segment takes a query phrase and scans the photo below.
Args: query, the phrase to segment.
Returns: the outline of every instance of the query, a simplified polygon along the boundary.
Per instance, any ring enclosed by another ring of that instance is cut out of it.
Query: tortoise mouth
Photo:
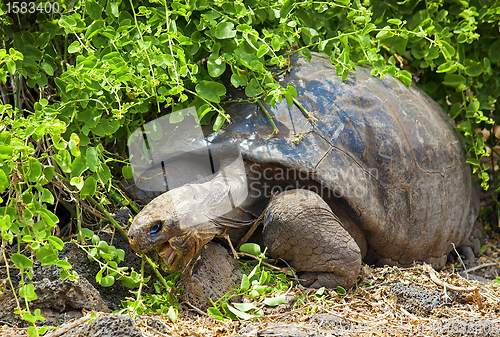
[[[167,241],[158,246],[157,251],[158,255],[162,258],[163,263],[167,270],[171,269],[171,268],[174,263],[174,258],[179,252],[174,249],[170,244],[168,241]]]

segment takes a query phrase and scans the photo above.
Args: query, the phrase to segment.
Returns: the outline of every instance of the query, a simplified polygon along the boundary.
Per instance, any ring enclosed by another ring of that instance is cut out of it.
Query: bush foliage
[[[500,47],[500,2],[492,0],[315,1],[311,0],[58,0],[58,6],[37,0],[32,7],[9,1],[0,6],[0,82],[1,86],[0,157],[0,225],[4,258],[7,268],[19,268],[27,277],[35,257],[43,264],[57,264],[69,271],[71,267],[57,257],[63,246],[58,230],[64,226],[56,215],[58,207],[65,207],[76,220],[80,239],[85,239],[81,226],[91,222],[86,211],[98,207],[102,218],[108,204],[128,202],[116,185],[116,179],[132,176],[126,157],[126,137],[147,121],[170,112],[172,121],[183,117],[176,112],[187,107],[195,107],[202,124],[211,124],[216,131],[232,118],[222,108],[228,86],[243,87],[250,102],[261,100],[270,106],[285,99],[291,105],[295,92],[293,86],[283,88],[275,80],[269,66],[285,67],[290,53],[300,53],[308,59],[313,51],[329,55],[338,75],[344,77],[358,65],[370,65],[374,76],[392,75],[407,85],[413,80],[448,112],[465,138],[473,171],[478,173],[483,188],[499,189],[496,124],[498,112]],[[25,283],[19,293],[27,305],[18,309],[27,321],[35,321],[27,303],[37,295]],[[121,259],[108,255],[108,262]]]

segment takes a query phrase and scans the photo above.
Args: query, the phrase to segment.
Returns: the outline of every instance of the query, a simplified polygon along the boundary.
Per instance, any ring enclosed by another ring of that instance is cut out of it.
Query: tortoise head
[[[186,186],[169,191],[152,200],[135,218],[128,232],[129,241],[133,249],[138,253],[144,253],[155,248],[162,259],[168,273],[180,272],[199,251],[203,245],[212,239],[214,234],[209,220],[200,209],[199,201]]]

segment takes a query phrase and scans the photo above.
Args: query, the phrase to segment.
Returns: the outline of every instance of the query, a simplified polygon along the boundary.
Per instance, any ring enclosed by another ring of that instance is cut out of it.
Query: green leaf
[[[248,84],[245,88],[245,94],[249,97],[254,97],[259,95],[263,93],[264,91],[263,89],[255,78],[252,78]]]
[[[215,33],[215,37],[219,39],[226,39],[235,37],[236,33],[236,30],[234,30],[234,24],[230,22],[221,22],[216,26]]]
[[[59,19],[58,24],[62,27],[70,30],[71,32],[71,28],[76,26],[77,25],[77,21],[70,16],[68,15],[64,15],[66,16],[63,16]]]
[[[46,62],[42,62],[40,66],[47,74],[47,75],[52,76],[54,75],[54,70],[50,64]]]
[[[23,270],[28,269],[33,267],[33,261],[27,257],[23,255],[18,253],[14,253],[11,257],[11,260],[18,269]]]
[[[259,245],[254,243],[245,243],[240,247],[240,251],[246,253],[250,254],[257,257],[261,255],[261,249]]]
[[[43,169],[43,173],[46,180],[47,178],[47,181],[51,181],[55,173],[55,167],[53,166],[47,166]]]
[[[138,288],[140,281],[135,281],[133,278],[125,276],[125,277],[120,278],[121,281],[124,286],[131,289]],[[135,272],[136,271],[132,272],[135,273]]]
[[[472,77],[476,77],[482,74],[483,72],[483,67],[481,63],[479,62],[476,63],[471,65],[466,68],[465,71],[466,74]]]
[[[72,185],[76,187],[79,192],[82,188],[83,188],[84,184],[83,178],[80,176],[75,177],[71,178],[70,183]]]
[[[273,37],[271,45],[274,51],[279,51],[281,47],[280,41],[278,37]]]
[[[495,63],[500,61],[500,53],[498,52],[500,49],[500,40],[496,40],[495,42],[491,44],[488,50],[488,56],[491,62],[494,63]]]
[[[81,50],[81,46],[79,41],[77,40],[76,40],[69,46],[68,47],[68,53],[79,53]]]
[[[276,306],[281,304],[285,302],[286,298],[285,294],[271,298],[266,298],[263,303],[269,306]]]
[[[341,296],[342,296],[346,295],[346,291],[343,287],[339,286],[337,286],[336,289],[337,294]]]
[[[325,291],[325,287],[322,287],[318,289],[315,294],[316,297],[322,297],[324,295]]]
[[[258,70],[264,67],[263,66],[263,65],[259,59],[255,54],[250,54],[239,48],[234,49],[234,53],[239,61],[246,67],[252,70]]]
[[[40,177],[42,173],[42,167],[40,163],[39,163],[37,159],[30,157],[29,159],[29,163],[30,173],[28,179],[31,182],[37,182]]]
[[[36,317],[31,314],[25,313],[23,314],[22,315],[22,319],[29,322],[33,324],[35,324],[36,320]],[[37,336],[36,328],[33,326],[31,326],[27,328],[28,333],[31,332],[30,337],[34,337]],[[33,329],[30,329],[31,328]]]
[[[363,29],[359,35],[367,35],[371,32],[376,29],[376,25],[372,23],[368,23]]]
[[[107,118],[101,118],[98,124],[92,130],[93,133],[98,136],[101,137],[114,134],[119,128],[120,127],[120,123],[117,119],[110,120]]]
[[[92,172],[96,172],[99,165],[100,161],[98,157],[98,152],[96,148],[94,147],[89,147],[86,152],[87,164],[89,168]]]
[[[224,316],[222,314],[218,309],[214,307],[211,307],[207,309],[208,314],[215,318],[215,319],[220,320],[224,320]]]
[[[240,291],[242,292],[246,292],[250,287],[250,283],[249,279],[247,275],[243,274],[243,275],[240,287]],[[241,251],[241,248],[240,249]]]
[[[235,308],[243,312],[247,312],[249,311],[257,308],[255,304],[253,303],[232,303]]]
[[[214,123],[213,129],[215,132],[219,131],[223,124],[225,123],[226,119],[220,112],[217,116],[216,121]]]
[[[66,173],[70,173],[71,171],[71,157],[68,151],[64,149],[60,150],[57,155],[56,153],[53,157],[60,167],[62,171]]]
[[[11,75],[14,75],[16,71],[16,63],[11,59],[10,58],[7,62],[7,68]]]
[[[58,217],[55,215],[50,211],[46,209],[38,209],[37,212],[42,218],[46,224],[50,227],[55,227],[56,225],[59,221]]]
[[[80,152],[79,147],[80,143],[80,139],[78,135],[74,133],[72,133],[70,137],[70,141],[68,142],[68,146],[72,155],[75,157],[76,157],[80,156]]]
[[[10,183],[9,178],[1,168],[0,169],[0,193],[2,193],[9,187]]]
[[[99,280],[99,284],[104,287],[109,287],[113,285],[115,281],[114,277],[109,275],[104,277],[103,277]]]
[[[232,85],[236,88],[240,87],[238,86],[243,86],[247,85],[248,81],[247,77],[245,75],[241,75],[236,73],[233,73],[230,80]]]
[[[24,298],[28,301],[33,301],[37,299],[37,294],[36,296],[34,285],[32,284],[24,284],[19,290],[19,295]]]
[[[451,71],[456,69],[456,66],[453,65],[449,63],[443,63],[437,68],[436,72],[438,73],[442,73]]]
[[[459,102],[453,104],[450,110],[450,118],[454,120],[459,114],[461,111],[461,103]]]
[[[0,145],[0,155],[3,156],[4,159],[11,159],[13,152],[12,147],[3,145]]]
[[[56,264],[57,266],[66,270],[68,270],[72,268],[71,264],[65,260],[58,260]]]
[[[449,43],[445,41],[441,41],[442,49],[443,53],[446,58],[447,59],[451,59],[455,54],[455,50]]]
[[[213,102],[218,103],[220,102],[220,97],[226,95],[226,87],[222,84],[216,82],[204,80],[197,85],[196,85],[195,89],[200,98]]]
[[[129,179],[133,178],[133,170],[132,166],[128,165],[122,167],[122,174],[125,179]]]
[[[226,63],[219,57],[218,53],[213,53],[208,57],[207,66],[210,76],[214,77],[218,77],[223,74],[226,68]]]
[[[71,176],[74,177],[79,177],[84,172],[88,169],[87,161],[85,156],[79,156],[73,161],[72,165]]]
[[[60,251],[64,248],[64,244],[62,240],[60,238],[53,236],[49,236],[47,239],[48,241],[52,243],[55,248]]]
[[[170,306],[167,313],[167,317],[169,318],[172,323],[176,323],[178,318],[177,312],[174,308],[173,306]]]
[[[81,189],[80,194],[83,199],[84,199],[88,196],[92,196],[95,194],[97,187],[97,183],[93,176],[88,176],[90,177],[87,177],[82,188]]]
[[[87,12],[92,20],[99,20],[101,17],[103,10],[99,3],[94,0],[86,0],[85,3],[85,8]]]
[[[104,163],[102,163],[102,164],[97,171],[98,178],[103,182],[101,183],[107,184],[108,182],[111,178],[111,173],[109,167]]]
[[[54,197],[50,191],[48,189],[44,188],[42,194],[41,201],[46,203],[53,204],[54,202]]]
[[[446,74],[444,78],[443,84],[451,86],[458,86],[462,84],[465,84],[466,79],[462,75],[454,74]]]
[[[475,158],[468,158],[466,161],[466,163],[470,164],[474,166],[480,166],[479,160]]]
[[[382,29],[382,30],[377,33],[376,38],[381,41],[382,40],[389,38],[393,36],[391,32],[389,31],[390,27],[388,26],[387,26]]]
[[[269,51],[269,47],[267,46],[268,45],[262,44],[259,48],[257,52],[257,57],[260,58],[262,57]]]
[[[475,98],[474,98],[467,107],[466,110],[467,112],[471,113],[471,115],[475,113],[479,110],[480,106],[480,105],[479,101]]]
[[[386,21],[390,24],[394,24],[399,26],[402,22],[401,20],[397,19],[390,19]]]
[[[228,304],[227,306],[228,310],[238,317],[239,318],[244,319],[242,320],[247,320],[253,318],[254,316],[241,311],[235,308]]]
[[[280,10],[280,18],[286,18],[293,8],[294,2],[293,0],[286,0],[283,4]]]

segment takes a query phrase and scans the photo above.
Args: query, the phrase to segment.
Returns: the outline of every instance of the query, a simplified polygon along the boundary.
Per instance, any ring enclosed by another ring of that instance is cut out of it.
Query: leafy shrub
[[[182,120],[180,109],[195,107],[202,124],[211,124],[216,131],[231,118],[223,109],[228,86],[243,87],[249,102],[272,105],[285,99],[290,104],[296,103],[294,86],[281,87],[270,70],[271,66],[286,67],[290,53],[300,53],[309,59],[312,51],[329,55],[339,75],[345,78],[356,65],[370,65],[375,76],[393,75],[408,86],[412,80],[446,109],[465,137],[473,172],[477,171],[483,187],[498,190],[498,166],[496,153],[498,144],[496,125],[498,112],[500,41],[498,28],[500,5],[494,0],[362,1],[337,0],[325,2],[309,0],[123,0],[58,0],[59,10],[28,12],[18,8],[16,13],[10,2],[0,4],[0,85],[1,104],[0,163],[0,225],[3,248],[8,244],[18,247],[10,257],[3,249],[6,268],[19,268],[28,278],[34,257],[45,264],[57,264],[67,270],[71,267],[57,257],[64,244],[57,235],[57,207],[64,206],[76,221],[80,241],[86,238],[81,228],[94,221],[85,210],[98,207],[101,217],[111,219],[105,208],[112,204],[131,204],[116,185],[116,179],[130,178],[132,172],[125,155],[127,136],[147,121],[170,112],[171,121]],[[33,321],[28,304],[35,295],[26,287],[20,293],[26,300],[26,309],[19,309],[27,320]],[[29,251],[21,252],[21,244],[28,245]],[[38,334],[33,327],[29,334]]]

